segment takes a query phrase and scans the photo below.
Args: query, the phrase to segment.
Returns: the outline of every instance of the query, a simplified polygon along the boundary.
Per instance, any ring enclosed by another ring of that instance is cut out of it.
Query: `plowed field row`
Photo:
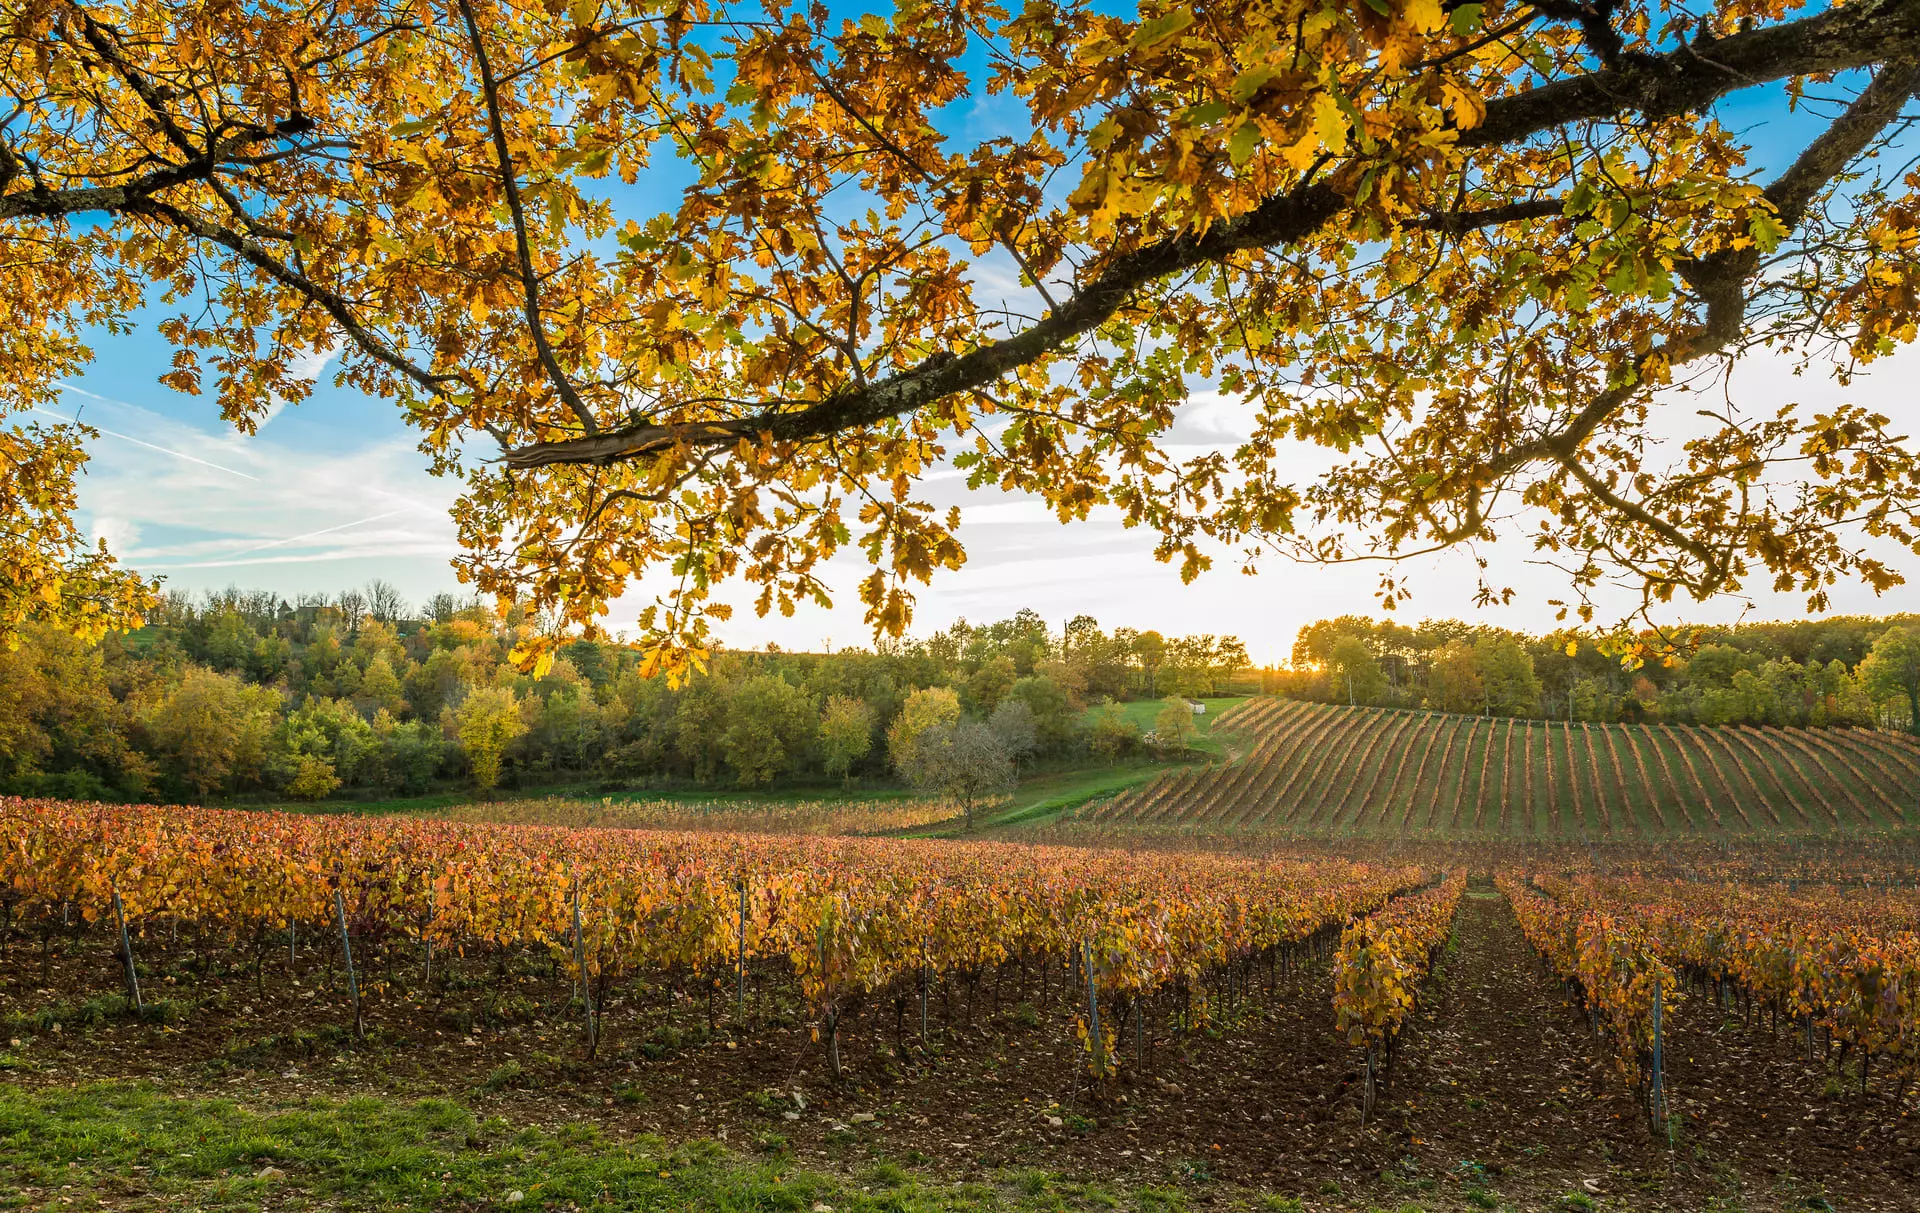
[[[1271,833],[1293,835],[1424,835],[1533,837],[1660,836],[1694,833],[1873,833],[1910,823],[1920,814],[1920,742],[1902,735],[1863,730],[1605,724],[1488,718],[1263,699],[1238,707],[1216,727],[1237,740],[1235,760],[1174,772],[1080,812],[1074,826],[1125,833]]]

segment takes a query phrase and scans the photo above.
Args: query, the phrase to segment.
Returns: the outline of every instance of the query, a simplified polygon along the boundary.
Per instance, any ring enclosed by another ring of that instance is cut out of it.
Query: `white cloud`
[[[459,486],[425,474],[422,457],[405,438],[387,438],[342,451],[323,452],[266,436],[247,438],[223,427],[205,430],[133,403],[69,387],[87,402],[89,423],[101,429],[80,494],[92,531],[107,538],[116,555],[131,566],[192,590],[235,581],[293,592],[344,587],[377,575],[396,581],[409,594],[421,597],[455,583],[448,562],[457,550],[447,510]],[[322,566],[309,575],[289,581],[288,566]]]

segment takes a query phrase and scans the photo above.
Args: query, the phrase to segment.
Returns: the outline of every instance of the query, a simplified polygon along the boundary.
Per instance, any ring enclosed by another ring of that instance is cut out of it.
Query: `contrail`
[[[254,482],[258,482],[259,478],[241,471],[215,463],[185,452],[155,444],[120,432],[86,423],[103,435],[108,436]],[[77,424],[77,418],[64,417],[41,406],[31,406],[30,411],[44,415],[67,424]],[[95,399],[108,400],[103,397],[94,396]],[[93,397],[92,393],[80,392]],[[79,391],[68,387],[68,391]]]
[[[223,559],[230,560],[287,544],[323,536],[409,512],[409,508],[400,508],[372,516],[301,534],[278,539],[236,552],[227,554]]]

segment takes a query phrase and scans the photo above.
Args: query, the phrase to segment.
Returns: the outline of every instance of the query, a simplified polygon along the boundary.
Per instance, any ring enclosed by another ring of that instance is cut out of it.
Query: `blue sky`
[[[172,352],[152,327],[158,308],[132,337],[94,336],[95,361],[84,376],[68,382],[54,416],[83,418],[101,431],[81,491],[84,522],[133,566],[191,592],[233,584],[293,594],[334,591],[384,577],[414,600],[457,587],[448,562],[456,550],[447,511],[459,485],[431,477],[397,408],[333,385],[330,368],[317,362],[301,369],[318,379],[312,400],[280,410],[250,439],[224,426],[211,399],[186,396],[159,384]],[[920,592],[916,631],[926,631],[960,618],[995,619],[1029,606],[1056,623],[1086,612],[1107,625],[1241,635],[1258,660],[1283,660],[1298,626],[1329,614],[1373,611],[1377,570],[1302,568],[1268,559],[1260,576],[1242,577],[1229,558],[1190,588],[1151,557],[1152,535],[1127,531],[1109,518],[1062,528],[1034,502],[994,491],[969,495],[956,476],[938,476],[928,488],[935,502],[961,504],[969,565]],[[1521,590],[1522,604],[1478,613],[1470,601],[1477,571],[1465,552],[1410,565],[1416,595],[1401,617],[1456,615],[1532,630],[1553,626],[1548,600],[1563,588],[1557,573],[1529,565],[1524,545],[1510,540],[1486,549],[1494,577]],[[1910,351],[1884,363],[1843,395],[1826,378],[1791,379],[1777,365],[1754,359],[1735,381],[1734,398],[1752,415],[1793,400],[1810,405],[1847,398],[1899,417],[1915,415],[1909,390],[1920,362]],[[718,630],[733,645],[838,646],[868,642],[853,587],[865,567],[844,557],[831,568],[839,607],[759,620],[740,595],[735,618]],[[1818,117],[1788,114],[1776,89],[1733,98],[1720,112],[1726,125],[1746,132],[1771,172],[1818,127]],[[1193,450],[1233,442],[1244,424],[1234,404],[1200,393],[1173,438]],[[1680,611],[1687,618],[1784,617],[1802,613],[1800,597],[1759,595],[1752,609],[1733,601]],[[622,213],[642,218],[668,197],[678,173],[664,166],[658,176],[616,195]],[[1880,600],[1864,590],[1843,586],[1835,596],[1839,609],[1876,612],[1914,608],[1920,594],[1906,588]],[[990,98],[964,115],[970,135],[1005,121]],[[630,625],[645,598],[636,593],[614,611],[614,625]],[[1286,460],[1308,475],[1323,456],[1304,449]]]

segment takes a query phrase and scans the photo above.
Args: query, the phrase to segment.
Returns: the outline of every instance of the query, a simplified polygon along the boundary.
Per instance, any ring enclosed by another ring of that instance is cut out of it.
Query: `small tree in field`
[[[1191,706],[1183,697],[1171,696],[1166,699],[1155,719],[1154,732],[1158,746],[1163,749],[1186,751],[1197,731]]]
[[[1141,740],[1138,728],[1127,716],[1119,704],[1109,704],[1095,712],[1088,738],[1089,748],[1097,755],[1112,763],[1138,748]]]
[[[907,779],[922,794],[947,796],[961,803],[968,832],[974,828],[975,806],[1011,791],[1014,785],[1013,762],[1002,741],[989,726],[968,717],[953,723],[933,726],[917,738],[900,769]]]

